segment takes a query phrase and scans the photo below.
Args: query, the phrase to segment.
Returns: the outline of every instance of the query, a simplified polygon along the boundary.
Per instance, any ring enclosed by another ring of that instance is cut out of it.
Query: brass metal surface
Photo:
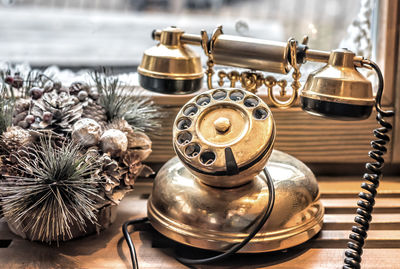
[[[244,37],[228,35],[222,33],[222,27],[218,27],[211,37],[212,42],[210,45],[211,52],[214,56],[215,64],[239,67],[285,74],[290,70],[289,59],[288,61],[289,48],[287,42],[280,42]],[[181,43],[196,45],[201,45],[202,41],[201,35],[185,34],[181,33],[180,38]],[[155,30],[154,35],[154,39],[162,41],[164,31]]]
[[[221,65],[231,66],[271,72],[285,74],[289,72],[290,68],[288,57],[289,53],[289,48],[287,42],[279,42],[245,37],[226,35],[220,35],[215,41],[212,52],[214,56],[215,63]]]
[[[152,47],[145,51],[140,65],[138,68],[138,73],[149,77],[163,79],[182,80],[202,78],[204,74],[201,63],[200,56],[187,46],[181,43],[181,36],[183,35],[184,31],[178,28],[173,28],[171,27],[164,30],[160,33],[160,43],[156,46]]]
[[[371,82],[364,77],[355,67],[355,60],[357,60],[354,53],[345,49],[339,49],[331,52],[329,59],[328,64],[320,69],[310,74],[300,95],[306,97],[316,100],[327,101],[348,104],[372,106],[375,102],[374,96],[373,95]]]
[[[307,49],[305,53],[305,60],[308,61],[321,62],[328,63],[330,55],[330,52],[317,50],[309,49]]]
[[[287,42],[290,49],[290,64],[293,68],[292,76],[293,80],[291,84],[292,93],[287,99],[287,89],[288,81],[285,79],[278,80],[274,77],[269,75],[265,77],[262,73],[253,71],[245,71],[240,73],[235,70],[228,73],[222,70],[218,72],[219,79],[218,83],[219,87],[224,85],[224,79],[227,78],[230,82],[230,87],[236,87],[236,82],[240,82],[242,87],[255,94],[259,88],[264,85],[267,87],[268,98],[276,107],[283,108],[287,108],[296,103],[299,89],[301,85],[299,80],[301,76],[300,69],[300,65],[297,64],[297,59],[296,55],[297,49],[297,42],[292,38]],[[279,94],[281,99],[277,98],[274,93],[274,87],[279,85]],[[207,75],[214,73],[212,64],[206,71]],[[303,41],[305,43],[309,40],[306,36]],[[212,81],[210,77],[208,81]],[[211,83],[208,87],[212,87]],[[282,100],[283,97],[287,100]]]
[[[148,213],[152,226],[166,236],[181,243],[200,248],[221,251],[225,250],[233,244],[241,242],[252,229],[267,206],[268,198],[268,190],[263,173],[256,175],[252,181],[239,187],[226,189],[212,187],[202,183],[202,179],[195,176],[182,164],[178,157],[174,157],[164,165],[158,173],[155,179],[151,196],[148,202]],[[320,199],[317,182],[311,171],[302,162],[287,154],[274,150],[266,166],[274,181],[276,196],[275,206],[270,217],[267,222],[257,235],[240,251],[245,252],[263,252],[289,248],[304,242],[311,238],[321,230],[324,212]]]
[[[173,143],[176,153],[186,166],[205,183],[213,186],[226,187],[239,186],[253,179],[265,165],[271,152],[275,137],[275,124],[271,112],[266,104],[257,96],[243,89],[220,89],[210,90],[195,97],[186,103],[176,117],[173,129]],[[234,175],[230,174],[226,157],[226,148],[230,148],[232,152],[239,171]],[[220,120],[230,125],[225,131],[220,131],[217,124]],[[204,159],[207,154],[214,154],[214,160]],[[190,137],[190,139],[181,139],[181,137]],[[187,113],[192,110],[196,113]],[[193,152],[197,147],[197,152]]]

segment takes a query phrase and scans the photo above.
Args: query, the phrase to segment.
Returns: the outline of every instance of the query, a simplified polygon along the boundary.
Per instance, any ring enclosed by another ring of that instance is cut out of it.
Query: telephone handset
[[[202,92],[186,103],[176,117],[173,128],[173,145],[177,156],[168,161],[159,171],[154,182],[153,191],[148,203],[148,217],[153,227],[161,233],[174,240],[195,247],[226,252],[210,259],[194,260],[179,258],[183,263],[204,263],[224,258],[237,251],[246,252],[264,252],[288,248],[305,242],[322,229],[324,210],[319,198],[318,184],[310,169],[294,157],[273,149],[275,137],[275,125],[272,114],[267,105],[254,93],[262,84],[268,88],[268,97],[274,105],[285,108],[295,103],[300,85],[300,65],[308,61],[326,62],[326,66],[310,74],[300,95],[300,101],[303,109],[311,114],[338,119],[349,120],[365,119],[371,114],[374,104],[378,113],[377,118],[382,127],[373,130],[377,139],[371,143],[373,149],[369,154],[376,162],[366,164],[370,173],[363,175],[367,182],[360,186],[366,191],[360,193],[357,214],[345,255],[344,268],[359,268],[364,241],[368,227],[384,160],[382,156],[386,151],[385,145],[389,142],[388,132],[393,127],[383,118],[393,116],[394,112],[381,110],[381,101],[383,86],[383,78],[379,68],[376,64],[345,49],[326,52],[308,49],[306,40],[301,44],[292,39],[285,43],[224,35],[220,26],[209,37],[204,30],[200,35],[186,34],[178,28],[172,27],[162,30],[153,31],[153,38],[161,41],[158,45],[146,51],[138,71],[141,86],[153,91],[178,94],[196,91],[200,88],[203,74],[199,57],[184,44],[201,45],[208,58],[206,72],[209,91]],[[286,83],[253,71],[218,73],[221,86],[223,78],[229,78],[231,88],[215,88],[213,84],[214,64],[219,64],[272,72],[287,73],[293,68],[292,96],[285,102],[276,100],[271,89],[275,86],[281,87],[281,94],[286,92]],[[356,67],[369,67],[376,71],[379,81],[377,96],[373,97],[371,83],[358,72]],[[134,248],[125,229],[124,234],[130,245],[133,260]],[[244,89],[233,88],[238,81]]]

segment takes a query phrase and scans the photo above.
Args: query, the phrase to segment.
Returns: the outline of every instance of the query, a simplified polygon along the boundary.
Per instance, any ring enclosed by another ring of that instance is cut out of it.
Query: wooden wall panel
[[[301,108],[296,107],[284,110],[272,108],[277,127],[277,136],[275,148],[291,154],[305,162],[320,163],[358,163],[368,161],[369,159],[367,154],[370,149],[370,141],[374,138],[371,131],[378,126],[375,119],[374,115],[368,119],[363,121],[336,121],[310,115],[302,111]],[[168,117],[163,120],[163,127],[157,135],[152,135],[153,147],[153,152],[148,161],[151,162],[165,162],[174,155],[172,144],[172,134],[171,127],[175,117],[181,106],[163,106],[163,112],[168,113]],[[175,103],[182,103],[179,101],[187,101],[188,97],[174,97]],[[391,161],[391,153],[386,156],[386,163]]]

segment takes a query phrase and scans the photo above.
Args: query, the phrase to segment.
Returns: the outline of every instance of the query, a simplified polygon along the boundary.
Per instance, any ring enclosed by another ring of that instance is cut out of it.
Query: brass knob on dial
[[[229,129],[231,125],[230,120],[224,117],[221,117],[214,121],[214,127],[218,132],[223,133],[224,133],[229,130]]]
[[[244,90],[230,88],[226,89],[222,88],[207,91],[195,97],[185,104],[176,117],[173,130],[173,142],[176,153],[186,167],[205,184],[220,187],[232,187],[241,185],[253,179],[264,167],[272,151],[275,138],[275,124],[271,112],[266,104],[257,96]]]

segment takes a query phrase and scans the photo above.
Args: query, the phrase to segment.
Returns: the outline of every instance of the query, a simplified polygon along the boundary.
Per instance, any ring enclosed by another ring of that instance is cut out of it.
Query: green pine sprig
[[[39,143],[26,150],[26,154],[18,158],[20,176],[8,176],[0,182],[1,204],[6,220],[19,224],[21,229],[32,234],[33,239],[48,242],[70,239],[73,235],[71,229],[74,224],[80,231],[84,231],[88,222],[97,224],[95,200],[102,199],[99,195],[99,188],[101,179],[90,177],[97,167],[96,161],[87,161],[88,156],[80,153],[80,147],[71,143],[65,143],[60,147],[56,147],[49,138],[43,138]]]
[[[15,100],[16,99],[11,98],[7,98],[4,86],[0,89],[0,135],[7,130],[8,127],[12,125],[12,117],[14,108]]]
[[[142,91],[135,89],[129,89],[121,83],[121,81],[117,77],[110,75],[108,71],[104,70],[101,72],[95,71],[91,73],[91,77],[97,89],[100,94],[99,103],[106,111],[107,121],[111,122],[116,119],[124,119],[131,125],[134,130],[143,131],[153,131],[161,127],[160,120],[162,116],[158,108],[148,97],[144,96]]]

